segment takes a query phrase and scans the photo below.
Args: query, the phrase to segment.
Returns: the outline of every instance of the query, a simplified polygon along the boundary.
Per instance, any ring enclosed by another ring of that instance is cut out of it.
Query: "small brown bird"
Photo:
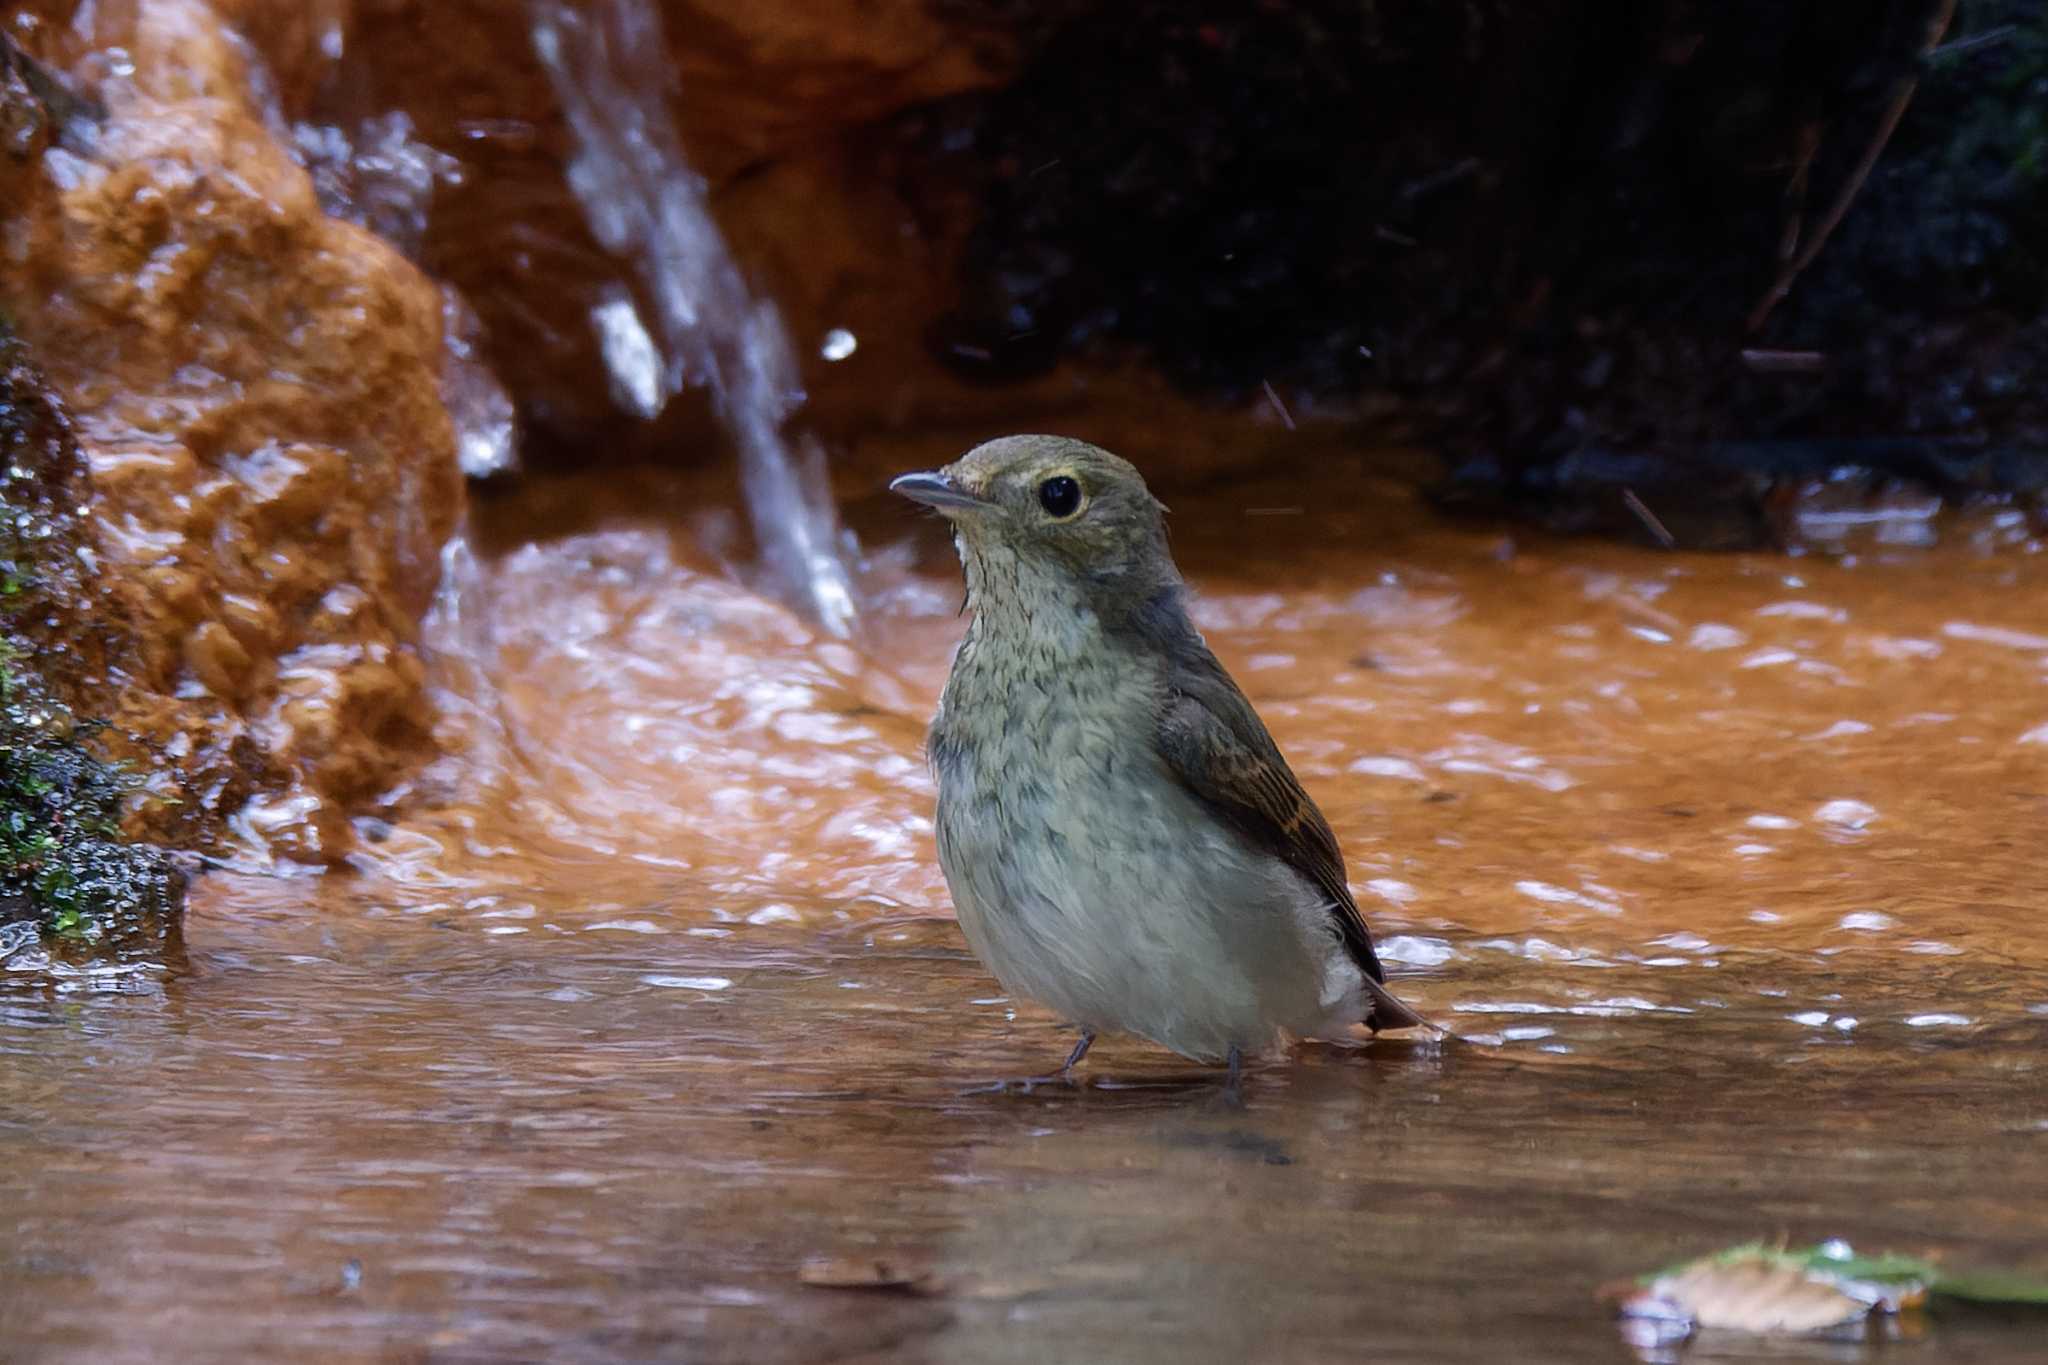
[[[1234,1083],[1241,1057],[1286,1035],[1343,1038],[1359,1023],[1375,1031],[1424,1023],[1388,992],[1369,930],[1349,890],[1337,841],[1253,709],[1188,618],[1184,586],[1167,547],[1161,507],[1130,463],[1080,440],[1021,435],[986,443],[940,471],[902,475],[890,487],[943,513],[953,524],[974,618],[957,653],[928,742],[939,791],[936,827],[940,860],[970,947],[1012,993],[1048,1004],[1083,1031],[1060,1076],[1065,1077],[1102,1030],[1135,1032],[1194,1060],[1229,1062]]]

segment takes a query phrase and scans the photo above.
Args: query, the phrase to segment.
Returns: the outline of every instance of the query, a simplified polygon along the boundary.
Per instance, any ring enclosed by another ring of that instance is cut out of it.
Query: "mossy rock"
[[[61,694],[63,646],[48,643],[48,623],[91,611],[89,555],[83,542],[77,508],[90,487],[68,421],[15,340],[0,329],[0,960],[24,947],[24,935],[7,927],[33,922],[44,946],[57,956],[160,957],[175,945],[187,879],[164,851],[122,838],[122,814],[141,784],[133,768],[107,757],[99,743],[105,724],[80,718]]]

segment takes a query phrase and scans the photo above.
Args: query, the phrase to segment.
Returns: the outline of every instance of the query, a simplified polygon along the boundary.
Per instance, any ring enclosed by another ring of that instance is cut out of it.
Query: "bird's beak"
[[[890,490],[913,500],[943,511],[954,508],[986,508],[996,504],[969,491],[941,472],[927,471],[905,474],[890,481]]]

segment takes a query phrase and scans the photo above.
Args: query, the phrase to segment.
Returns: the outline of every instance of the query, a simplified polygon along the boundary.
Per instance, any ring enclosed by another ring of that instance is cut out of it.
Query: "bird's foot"
[[[1096,1037],[1094,1031],[1083,1031],[1081,1037],[1058,1071],[1044,1076],[998,1081],[961,1091],[963,1097],[969,1096],[999,1094],[1029,1095],[1042,1087],[1060,1086],[1069,1089],[1077,1089],[1081,1083],[1072,1075],[1074,1069],[1087,1054]]]
[[[1076,1090],[1080,1083],[1065,1072],[1056,1072],[1043,1076],[1006,1079],[967,1088],[958,1093],[963,1097],[998,1095],[1029,1096],[1042,1088],[1059,1087]]]
[[[1232,1111],[1242,1111],[1245,1107],[1242,1085],[1242,1054],[1240,1049],[1233,1046],[1228,1053],[1228,1069],[1216,1098],[1217,1105],[1221,1108]]]

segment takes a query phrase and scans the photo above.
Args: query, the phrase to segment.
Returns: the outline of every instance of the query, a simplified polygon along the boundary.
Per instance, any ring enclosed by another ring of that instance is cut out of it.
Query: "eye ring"
[[[1080,483],[1070,475],[1061,474],[1052,476],[1041,482],[1037,491],[1039,503],[1049,517],[1057,521],[1064,521],[1078,515],[1085,503]]]

